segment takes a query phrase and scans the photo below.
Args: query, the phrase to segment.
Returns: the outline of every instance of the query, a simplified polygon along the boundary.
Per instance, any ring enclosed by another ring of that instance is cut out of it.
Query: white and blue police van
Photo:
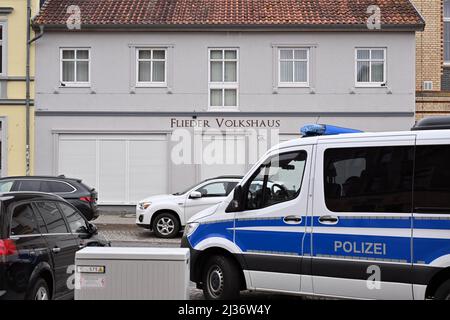
[[[450,118],[430,118],[421,121],[411,131],[382,133],[363,133],[352,130],[324,125],[312,125],[302,128],[303,138],[283,143],[268,151],[248,173],[225,201],[196,215],[187,224],[181,246],[191,248],[191,278],[209,299],[234,299],[243,290],[262,291],[358,299],[450,299]]]

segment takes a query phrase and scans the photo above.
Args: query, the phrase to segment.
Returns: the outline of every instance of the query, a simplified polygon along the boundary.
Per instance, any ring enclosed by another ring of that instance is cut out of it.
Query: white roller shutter
[[[200,180],[202,180],[223,175],[242,175],[246,173],[248,166],[247,162],[246,139],[244,135],[204,135],[202,138],[202,163],[200,166]]]
[[[134,204],[138,201],[151,195],[166,193],[168,188],[168,147],[166,135],[96,135],[62,134],[59,139],[58,160],[58,174],[63,174],[67,176],[81,178],[87,184],[94,187],[99,191],[99,204]]]

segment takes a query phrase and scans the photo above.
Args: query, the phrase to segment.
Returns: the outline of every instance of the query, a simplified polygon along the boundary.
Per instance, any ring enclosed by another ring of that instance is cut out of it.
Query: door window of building
[[[238,108],[238,49],[210,49],[209,54],[209,107],[213,109],[222,108]]]
[[[444,15],[443,13],[444,19],[444,61],[446,64],[450,64],[450,0],[444,0]]]

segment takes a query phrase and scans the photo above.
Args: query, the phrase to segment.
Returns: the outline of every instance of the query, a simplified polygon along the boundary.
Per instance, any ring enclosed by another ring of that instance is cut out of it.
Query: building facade
[[[412,0],[417,9],[421,14],[426,22],[425,30],[421,32],[417,32],[416,36],[417,46],[416,53],[417,57],[416,64],[416,74],[417,72],[416,85],[417,96],[416,105],[416,112],[417,120],[429,116],[450,115],[450,0]]]
[[[34,45],[31,46],[30,69],[31,78],[30,91],[30,109],[26,105],[26,79],[27,25],[27,0],[0,0],[0,7],[0,78],[0,107],[1,171],[1,176],[14,175],[25,175],[28,170],[31,174],[33,169],[34,115]],[[39,7],[39,0],[32,0],[31,5],[31,16],[37,14]],[[28,131],[30,139],[27,148],[27,126],[26,115],[29,111],[30,118]],[[30,35],[34,37],[34,32]]]
[[[217,4],[227,2],[203,1],[201,8],[186,1],[157,2],[166,7],[143,11],[130,7],[127,15],[115,10],[115,16],[102,16],[102,7],[109,2],[100,0],[92,1],[88,4],[84,1],[48,0],[36,22],[36,27],[44,27],[45,33],[37,45],[36,134],[36,173],[41,174],[62,174],[78,177],[98,189],[100,205],[130,205],[149,195],[178,191],[205,178],[226,174],[244,174],[271,145],[299,136],[299,128],[306,123],[326,123],[373,131],[409,129],[415,122],[415,31],[423,29],[424,22],[409,1],[380,1],[381,10],[385,9],[381,29],[373,30],[367,27],[367,8],[374,1],[360,1],[360,8],[353,8],[351,18],[347,9],[338,14],[324,3],[303,1],[302,8],[290,8],[291,12],[302,11],[293,23],[281,14],[287,8],[284,2],[272,1],[270,15],[263,1],[251,11],[257,18],[241,14],[245,7],[235,6],[226,9],[239,11],[226,14]],[[67,6],[78,3],[81,22],[79,31],[67,28]],[[317,12],[334,11],[333,19],[326,22],[314,21]],[[355,5],[349,1],[342,1],[349,8]],[[240,1],[253,6],[255,1]]]

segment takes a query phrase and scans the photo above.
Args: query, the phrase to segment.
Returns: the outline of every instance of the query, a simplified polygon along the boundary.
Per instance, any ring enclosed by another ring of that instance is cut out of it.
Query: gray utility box
[[[188,288],[189,284],[189,250],[182,248],[142,248],[120,247],[88,247],[76,252],[75,285],[75,300],[185,300],[189,298]]]

